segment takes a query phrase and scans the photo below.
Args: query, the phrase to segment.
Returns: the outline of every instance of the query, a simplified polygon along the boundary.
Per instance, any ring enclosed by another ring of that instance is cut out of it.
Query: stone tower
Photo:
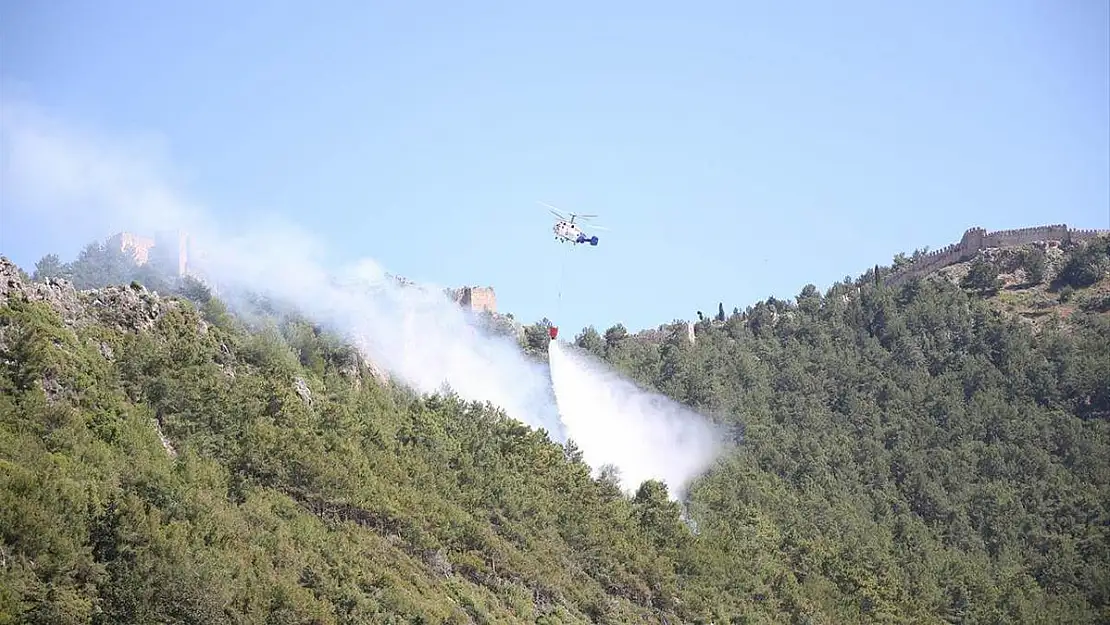
[[[476,311],[481,311],[493,313],[496,312],[496,296],[492,287],[475,287],[467,286],[461,288],[456,291],[455,299],[462,307]]]

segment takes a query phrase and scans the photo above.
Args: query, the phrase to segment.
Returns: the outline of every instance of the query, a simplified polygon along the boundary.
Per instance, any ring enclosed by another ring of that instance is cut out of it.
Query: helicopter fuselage
[[[560,221],[554,225],[553,230],[557,238],[564,241],[574,242],[583,234],[578,226],[566,221]]]
[[[579,244],[588,243],[593,246],[596,246],[598,240],[596,236],[591,237],[586,235],[576,224],[566,221],[559,221],[554,225],[553,230],[557,241],[569,242],[575,244]]]

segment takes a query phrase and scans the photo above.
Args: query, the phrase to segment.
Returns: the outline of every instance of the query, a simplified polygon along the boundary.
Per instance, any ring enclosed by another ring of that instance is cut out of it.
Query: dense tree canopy
[[[696,324],[692,343],[682,322],[635,335],[622,326],[582,330],[575,342],[628,375],[731,426],[736,444],[675,504],[663,483],[650,481],[622,494],[610,469],[593,478],[572,442],[563,448],[495,408],[445,394],[424,397],[374,378],[353,348],[296,314],[240,319],[200,285],[155,274],[163,293],[182,297],[145,330],[107,322],[71,323],[55,306],[11,291],[0,312],[0,622],[63,623],[438,623],[442,622],[959,623],[1107,622],[1110,612],[1110,318],[1101,308],[1109,288],[1110,246],[1102,239],[1053,259],[1025,250],[1011,260],[981,257],[962,280],[916,279],[894,288],[882,280],[893,268],[880,267],[821,291],[808,284],[792,302],[769,299],[725,317],[723,306]],[[138,268],[93,245],[72,265],[47,256],[35,267],[35,278],[67,277],[83,288],[142,281]],[[542,354],[546,320],[527,329],[521,346]]]

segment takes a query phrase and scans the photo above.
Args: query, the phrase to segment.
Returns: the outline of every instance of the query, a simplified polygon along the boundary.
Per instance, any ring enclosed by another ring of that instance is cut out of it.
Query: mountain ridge
[[[573,441],[561,445],[489,404],[462,401],[449,392],[424,394],[372,375],[350,344],[294,312],[238,319],[215,297],[187,281],[160,286],[175,296],[160,297],[105,255],[88,255],[79,278],[108,284],[88,291],[52,277],[36,282],[4,258],[0,269],[0,620],[31,622],[337,623],[341,622],[716,623],[1105,622],[1110,611],[1110,368],[1110,317],[1101,306],[1110,271],[1110,236],[1049,250],[1030,245],[983,251],[967,261],[895,286],[885,282],[893,268],[879,267],[821,292],[809,284],[790,302],[769,298],[717,319],[674,323],[645,333],[583,329],[573,343],[624,375],[721,421],[735,436],[729,451],[691,484],[682,502],[669,501],[667,484],[648,479],[632,495],[622,493],[610,468],[593,475]],[[1006,298],[1036,292],[1051,300],[1048,314],[1027,320]]]

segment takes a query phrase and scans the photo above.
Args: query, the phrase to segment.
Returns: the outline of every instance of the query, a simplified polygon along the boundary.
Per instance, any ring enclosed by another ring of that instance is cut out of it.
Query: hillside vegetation
[[[666,485],[649,480],[630,496],[621,493],[611,472],[594,479],[573,444],[563,447],[491,407],[444,394],[422,397],[378,379],[352,347],[293,312],[238,318],[198,283],[166,278],[93,244],[72,264],[47,256],[30,277],[4,261],[0,278],[0,622],[57,623],[1095,623],[1110,620],[1110,315],[1106,311],[1110,239],[1059,251],[988,251],[971,263],[894,288],[883,283],[890,266],[835,284],[825,294],[807,285],[794,301],[769,300],[698,324],[692,345],[680,323],[633,336],[620,327],[582,330],[575,343],[635,378],[730,425],[736,444],[692,487],[684,507],[669,500]],[[522,340],[543,334],[533,325]]]

